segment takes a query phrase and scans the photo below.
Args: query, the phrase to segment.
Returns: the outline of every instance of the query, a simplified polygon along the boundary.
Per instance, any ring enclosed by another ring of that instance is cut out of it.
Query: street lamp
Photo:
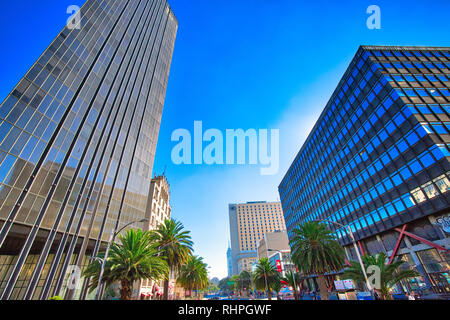
[[[345,226],[342,224],[337,222],[326,220],[319,219],[314,221],[332,223],[341,227],[345,229],[346,227],[348,230],[353,243],[354,248],[356,252],[358,260],[360,264],[366,283],[367,286],[370,291],[372,290],[372,286],[370,285],[362,259],[358,248],[356,242],[355,238],[350,226]]]
[[[123,230],[127,227],[133,224],[146,222],[149,220],[147,219],[142,219],[140,220],[131,222],[122,227],[119,231],[115,232],[116,229],[112,229],[111,232],[110,238],[109,238],[104,258],[102,259],[98,257],[94,257],[94,261],[95,260],[101,261],[101,267],[96,294],[95,299],[97,300],[101,300],[102,296],[101,284],[103,275],[110,248],[111,245],[117,235]]]

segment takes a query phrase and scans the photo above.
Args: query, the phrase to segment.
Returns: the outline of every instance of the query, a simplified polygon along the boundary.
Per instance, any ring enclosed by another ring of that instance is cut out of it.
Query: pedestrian
[[[421,296],[420,292],[415,292],[414,295],[416,300],[421,300]]]
[[[374,299],[376,300],[380,300],[380,299],[379,295],[377,291],[375,291],[374,294]]]
[[[415,297],[414,291],[412,291],[412,292],[408,294],[408,300],[416,300]]]

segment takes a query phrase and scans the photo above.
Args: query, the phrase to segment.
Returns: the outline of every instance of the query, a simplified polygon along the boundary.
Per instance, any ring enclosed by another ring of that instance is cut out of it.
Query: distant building
[[[159,225],[167,219],[171,219],[171,213],[169,184],[165,176],[161,175],[156,177],[152,179],[150,186],[150,190],[148,200],[146,216],[147,221],[146,226],[147,230],[152,230],[156,229]]]
[[[153,178],[151,181],[149,195],[147,202],[147,206],[146,219],[148,220],[145,224],[145,230],[154,230],[166,220],[171,219],[170,190],[170,186],[164,174]],[[148,299],[160,293],[161,295],[163,288],[163,282],[156,284],[150,280],[145,280],[141,282],[139,291],[140,297]],[[176,279],[172,278],[169,285],[169,295],[176,298],[176,294],[181,292],[184,290],[177,290]]]
[[[227,250],[227,271],[228,277],[231,277],[233,275],[232,266],[232,251],[230,245]]]
[[[250,271],[254,262],[257,260],[257,248],[259,241],[263,238],[264,234],[276,231],[285,231],[286,227],[280,202],[248,202],[240,204],[229,204],[229,211],[230,232],[231,242],[231,258],[232,262],[231,275],[239,274],[245,270]]]
[[[218,285],[220,281],[217,277],[213,277],[215,278],[210,279],[210,283],[215,284],[213,285]]]
[[[274,231],[276,232],[266,233],[263,238],[259,241],[257,251],[258,255],[258,259],[264,258],[268,258],[272,265],[278,269],[282,274],[283,277],[288,270],[295,271],[295,266],[291,260],[291,251],[286,231]]]

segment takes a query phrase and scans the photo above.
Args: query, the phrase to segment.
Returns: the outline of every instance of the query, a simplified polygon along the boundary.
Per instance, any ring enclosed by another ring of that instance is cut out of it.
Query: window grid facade
[[[392,254],[396,240],[396,227],[407,225],[423,238],[446,246],[448,235],[436,225],[436,220],[449,215],[450,165],[450,49],[443,47],[395,47],[363,46],[358,51],[316,124],[279,186],[279,191],[285,217],[289,239],[293,238],[293,230],[300,224],[310,221],[328,221],[330,227],[347,250],[348,258],[356,259],[346,227],[350,227],[363,248],[373,255],[382,251]],[[400,250],[410,250],[415,264],[436,292],[450,292],[448,273],[450,263],[441,257],[433,263],[441,266],[441,273],[431,275],[420,257],[425,249],[413,240],[404,240],[400,245]]]
[[[286,229],[281,203],[277,202],[251,202],[247,203],[230,205],[230,231],[232,256],[233,274],[238,274],[244,270],[251,270],[252,265],[257,259],[257,249],[260,241],[266,233],[271,233],[277,231],[285,231]]]
[[[1,299],[45,298],[62,290],[68,265],[76,264],[81,267],[85,254],[96,255],[112,230],[119,226],[145,217],[153,163],[178,22],[165,0],[138,1],[134,0],[88,0],[81,9],[82,28],[71,30],[65,27],[0,106],[0,254],[17,255],[13,269],[0,264],[0,271],[5,271],[0,287]],[[21,242],[15,240],[18,228],[25,230],[25,240]],[[37,260],[29,263],[28,254],[37,250]],[[40,281],[43,272],[48,272],[48,276]]]

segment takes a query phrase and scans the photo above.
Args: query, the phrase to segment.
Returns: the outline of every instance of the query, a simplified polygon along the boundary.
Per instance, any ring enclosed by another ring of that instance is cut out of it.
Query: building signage
[[[353,290],[354,289],[354,285],[352,280],[335,280],[334,283],[336,290],[339,291]]]
[[[346,289],[345,288],[344,284],[342,280],[335,280],[334,282],[336,290],[338,291],[342,291]]]
[[[276,263],[277,271],[281,273],[282,271],[281,262],[280,260],[276,260]]]
[[[350,290],[355,288],[352,280],[343,280],[343,283],[346,290]]]

